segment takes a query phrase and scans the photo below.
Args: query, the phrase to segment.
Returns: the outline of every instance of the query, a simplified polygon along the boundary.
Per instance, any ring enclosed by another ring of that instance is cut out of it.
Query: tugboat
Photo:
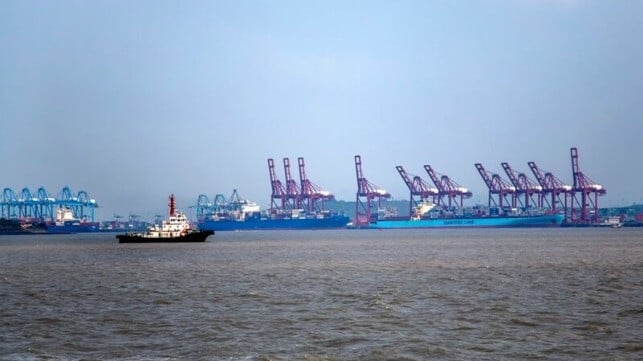
[[[192,228],[187,218],[183,212],[175,210],[175,202],[173,193],[169,198],[169,209],[170,215],[168,220],[163,220],[160,225],[155,225],[149,228],[143,233],[129,233],[116,236],[120,243],[146,243],[169,242],[204,242],[208,236],[213,235],[215,231],[209,230],[199,231]]]

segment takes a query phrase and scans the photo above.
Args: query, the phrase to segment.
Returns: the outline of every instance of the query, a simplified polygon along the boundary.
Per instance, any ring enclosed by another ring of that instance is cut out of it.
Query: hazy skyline
[[[478,162],[505,178],[500,162],[531,175],[526,162],[532,161],[572,185],[569,147],[578,147],[582,172],[607,189],[607,195],[599,199],[601,207],[643,203],[643,168],[641,164],[643,124],[643,1],[526,0],[483,0],[471,1],[332,2],[282,1],[4,1],[0,6],[0,102],[4,161],[0,186],[15,189],[45,187],[54,196],[66,185],[76,192],[84,190],[99,202],[98,219],[111,220],[113,213],[151,215],[164,211],[169,193],[176,193],[180,209],[193,205],[200,194],[229,196],[235,188],[244,197],[268,207],[271,195],[266,158],[275,158],[279,178],[284,182],[281,158],[289,156],[295,178],[297,157],[305,157],[308,178],[342,200],[354,200],[356,188],[353,156],[362,155],[364,175],[398,199],[408,199],[408,191],[394,167],[398,164],[428,180],[422,166],[427,163],[475,193],[468,205],[487,202],[487,190],[473,164]]]

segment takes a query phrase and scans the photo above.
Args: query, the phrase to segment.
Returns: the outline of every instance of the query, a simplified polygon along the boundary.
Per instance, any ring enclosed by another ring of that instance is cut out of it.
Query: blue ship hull
[[[90,223],[81,224],[75,223],[70,223],[62,225],[48,225],[45,230],[45,233],[54,234],[71,234],[76,233],[95,232],[99,232],[99,227],[98,223],[92,222]]]
[[[382,229],[421,228],[483,228],[487,227],[491,228],[504,227],[560,227],[565,215],[559,214],[552,215],[530,216],[484,217],[472,218],[425,219],[413,220],[379,220],[375,223],[368,224],[367,228]]]
[[[224,231],[253,230],[304,230],[327,229],[337,229],[346,228],[347,224],[350,220],[347,216],[337,215],[324,218],[285,219],[250,218],[245,220],[222,219],[218,220],[206,219],[199,222],[197,227],[201,230]]]

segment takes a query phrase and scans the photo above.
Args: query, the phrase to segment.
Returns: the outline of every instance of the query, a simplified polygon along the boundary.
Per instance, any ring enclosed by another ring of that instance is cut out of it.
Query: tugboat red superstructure
[[[163,220],[161,224],[152,226],[144,233],[129,233],[116,236],[120,243],[146,243],[169,242],[204,242],[207,237],[214,234],[213,230],[199,231],[192,228],[187,218],[183,212],[175,210],[174,194],[169,196],[169,205],[170,215],[168,220]]]

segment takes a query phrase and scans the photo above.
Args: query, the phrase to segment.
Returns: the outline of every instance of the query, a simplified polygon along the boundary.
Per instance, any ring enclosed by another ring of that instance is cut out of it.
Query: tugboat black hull
[[[116,237],[119,241],[119,243],[184,243],[205,242],[207,237],[214,234],[214,231],[208,230],[203,231],[193,232],[182,236],[176,237],[147,237],[143,235],[137,234],[125,234],[117,235]]]

